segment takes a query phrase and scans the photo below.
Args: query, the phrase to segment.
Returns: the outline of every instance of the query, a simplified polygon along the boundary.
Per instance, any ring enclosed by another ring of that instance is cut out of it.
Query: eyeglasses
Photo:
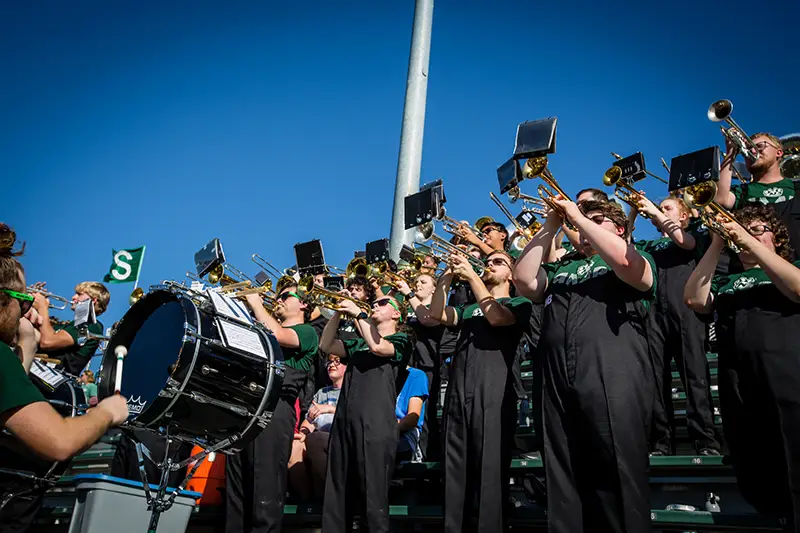
[[[20,307],[22,315],[25,315],[30,310],[32,306],[35,298],[31,295],[14,291],[9,289],[0,289],[0,292],[6,293],[14,299],[18,300]]]
[[[279,295],[278,298],[280,301],[284,302],[289,299],[287,298],[293,297],[297,298],[299,301],[300,297],[295,293],[290,291],[288,291]]]
[[[337,366],[341,365],[341,361],[340,358],[336,357],[337,358],[331,358],[327,359],[326,363],[326,367],[331,366]]]
[[[747,228],[749,233],[754,236],[760,236],[767,232],[771,232],[772,230],[770,226],[761,224],[763,225],[755,225]]]
[[[487,265],[498,266],[506,266],[510,268],[509,264],[508,263],[505,259],[501,258],[495,258],[487,261]]]
[[[599,214],[591,217],[586,217],[588,218],[593,222],[598,225],[600,225],[604,223],[607,219],[608,218],[604,215]]]
[[[766,141],[760,141],[762,142],[755,143],[755,145],[759,152],[765,151],[764,150],[768,147],[777,148],[773,145],[770,143]]]

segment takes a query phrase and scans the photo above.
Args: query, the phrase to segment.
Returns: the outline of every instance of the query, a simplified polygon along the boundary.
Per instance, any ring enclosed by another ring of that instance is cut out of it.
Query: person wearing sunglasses
[[[395,414],[395,407],[398,394],[396,380],[398,370],[405,367],[413,350],[413,335],[402,323],[404,316],[401,305],[393,296],[379,294],[373,303],[371,316],[363,311],[352,301],[344,300],[327,325],[320,340],[320,348],[331,356],[339,356],[347,365],[344,381],[330,435],[328,466],[321,529],[327,533],[343,533],[351,530],[354,513],[359,513],[369,531],[389,531],[389,509],[388,492],[395,460],[398,438],[398,426]],[[358,339],[344,340],[336,338],[342,314],[353,318],[359,335]]]
[[[338,356],[328,355],[324,362],[331,384],[317,390],[307,414],[294,438],[292,453],[289,464],[289,485],[296,492],[301,501],[307,501],[311,495],[322,500],[325,483],[330,432],[341,390],[347,366]]]
[[[299,394],[305,385],[318,351],[319,340],[314,328],[307,324],[314,306],[299,297],[296,286],[288,278],[278,286],[277,302],[271,315],[265,308],[261,296],[257,294],[249,294],[245,297],[255,319],[268,329],[281,347],[284,364],[280,398],[268,426],[238,454],[230,457],[226,462],[227,502],[226,532],[247,533],[255,531],[280,531],[282,522],[284,501],[286,492],[288,464],[291,452],[296,418],[295,406]]]
[[[654,365],[657,395],[654,404],[651,439],[651,455],[670,455],[674,453],[675,426],[672,396],[671,362],[674,358],[686,395],[686,418],[688,435],[699,455],[720,455],[720,448],[713,421],[713,408],[710,385],[710,375],[705,346],[707,323],[683,303],[683,289],[701,254],[697,254],[708,235],[708,230],[699,218],[692,218],[692,212],[681,198],[668,197],[657,206],[645,196],[641,196],[638,210],[632,209],[634,213],[643,212],[661,234],[660,238],[634,242],[634,246],[651,254],[657,266],[658,272],[657,298],[652,312],[648,314],[647,336]]]
[[[452,359],[443,416],[445,501],[444,520],[446,532],[460,532],[468,528],[473,515],[477,520],[479,532],[504,531],[505,509],[509,502],[509,471],[512,446],[517,420],[517,396],[514,384],[514,361],[524,334],[530,323],[532,304],[525,297],[510,298],[513,259],[506,251],[496,250],[487,257],[485,270],[481,278],[464,256],[451,255],[451,263],[437,283],[431,303],[429,316],[446,326],[458,326],[459,333],[455,354]],[[450,286],[457,277],[469,283],[476,299],[475,303],[453,307],[444,304]]]
[[[780,165],[784,152],[780,139],[770,133],[757,133],[751,137],[758,152],[758,158],[754,161],[745,158],[747,169],[752,177],[752,181],[735,187],[731,185],[733,164],[738,154],[738,149],[726,139],[726,156],[721,163],[716,201],[728,209],[738,209],[754,203],[768,204],[773,208],[789,231],[790,239],[796,258],[800,249],[800,200],[798,200],[798,184],[782,175]],[[741,272],[741,265],[735,261],[731,265],[732,272]]]
[[[538,350],[543,380],[543,397],[544,452],[547,486],[549,532],[562,533],[588,530],[642,532],[651,531],[648,476],[649,458],[648,435],[655,391],[653,370],[645,334],[646,317],[655,298],[658,274],[652,257],[627,242],[628,220],[618,203],[589,201],[579,205],[558,196],[554,201],[578,231],[584,258],[543,264],[554,235],[563,222],[561,212],[550,211],[542,230],[536,234],[519,259],[514,272],[517,291],[537,302],[545,302]]]
[[[696,312],[716,316],[719,360],[719,390],[724,430],[740,492],[758,512],[786,517],[790,531],[800,531],[800,379],[800,261],[794,260],[787,229],[769,207],[755,204],[733,212],[739,223],[718,219],[741,250],[738,255],[745,269],[741,272],[715,276],[716,264],[727,242],[713,232],[711,244],[687,282],[684,293],[685,302]]]
[[[64,418],[51,406],[29,378],[21,363],[21,358],[29,359],[36,351],[36,333],[32,324],[25,316],[32,307],[33,297],[26,293],[26,283],[23,267],[16,259],[23,251],[12,251],[17,236],[7,225],[0,223],[0,429],[7,430],[26,447],[38,456],[53,461],[65,461],[90,447],[111,427],[121,424],[128,417],[127,400],[120,395],[107,398],[81,417]],[[0,511],[0,524],[22,531],[28,527],[35,516],[37,501],[11,499]],[[6,484],[6,478],[0,474],[0,491],[18,492],[15,483],[20,483],[23,490],[30,488],[24,478],[13,476]],[[0,463],[3,468],[14,469],[19,465]]]
[[[50,319],[48,300],[40,293],[35,293],[34,307],[42,319],[38,329],[41,335],[39,351],[50,358],[60,360],[63,368],[66,372],[74,376],[79,376],[97,350],[100,341],[95,338],[87,338],[86,334],[75,327],[74,321],[70,321],[64,326],[54,326]],[[71,300],[71,306],[74,311],[77,304],[90,299],[94,307],[96,316],[102,315],[106,310],[110,301],[110,293],[102,283],[90,281],[86,281],[78,284],[75,288],[75,292]],[[103,335],[104,325],[99,320],[92,324],[88,325],[88,332],[97,335]]]

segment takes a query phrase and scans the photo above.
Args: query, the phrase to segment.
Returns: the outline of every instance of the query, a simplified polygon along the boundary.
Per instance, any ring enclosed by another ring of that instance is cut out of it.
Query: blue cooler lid
[[[95,481],[101,481],[144,490],[142,481],[135,481],[103,474],[80,474],[73,477],[74,484],[78,485],[82,482]],[[179,494],[181,496],[196,499],[202,498],[203,494],[193,491],[182,490]],[[158,491],[158,485],[149,484],[150,491]],[[167,494],[172,492],[176,489],[173,487],[167,487]]]

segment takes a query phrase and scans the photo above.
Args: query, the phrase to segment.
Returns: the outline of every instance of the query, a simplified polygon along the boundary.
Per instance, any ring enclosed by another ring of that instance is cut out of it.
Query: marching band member
[[[586,257],[552,264],[541,264],[563,219],[559,212],[550,211],[542,230],[536,234],[519,259],[513,275],[519,292],[535,301],[545,302],[542,330],[537,352],[543,360],[544,459],[547,479],[549,531],[554,533],[584,531],[646,532],[651,530],[648,478],[648,435],[653,396],[653,371],[645,335],[645,320],[649,305],[655,299],[656,269],[652,258],[627,243],[627,218],[618,203],[586,201],[581,206],[557,196],[554,201],[579,233]]]
[[[78,376],[88,363],[99,345],[99,340],[92,338],[85,339],[83,344],[81,338],[85,336],[74,326],[74,321],[70,321],[66,326],[53,326],[50,320],[48,300],[41,293],[35,293],[33,306],[42,318],[42,322],[38,328],[41,335],[39,350],[54,359],[59,359],[65,371],[74,376]],[[75,288],[75,293],[72,297],[72,310],[81,301],[92,300],[96,316],[102,315],[106,310],[110,301],[110,293],[102,283],[91,281],[87,281],[78,284]],[[103,324],[99,321],[88,326],[88,332],[97,335],[103,335]]]
[[[458,344],[451,365],[443,418],[445,495],[444,526],[446,532],[459,532],[469,529],[470,514],[477,513],[478,531],[495,532],[504,530],[504,509],[508,503],[509,470],[512,444],[517,422],[516,395],[513,376],[513,363],[524,332],[530,321],[531,302],[523,297],[510,298],[513,259],[504,251],[496,250],[487,257],[483,278],[477,274],[468,260],[460,255],[452,255],[450,265],[437,283],[431,304],[430,316],[446,326],[459,326]],[[467,280],[478,302],[454,308],[444,305],[448,289],[455,276]]]
[[[269,425],[238,454],[230,457],[226,460],[227,506],[226,531],[230,533],[267,532],[280,532],[283,515],[283,507],[287,484],[288,465],[296,422],[295,405],[299,393],[305,384],[318,350],[318,337],[313,327],[305,323],[310,316],[313,307],[298,296],[297,286],[289,282],[281,284],[273,314],[267,313],[260,294],[249,294],[245,297],[255,319],[272,332],[282,349],[285,367],[279,402],[274,411]]]
[[[398,393],[396,384],[397,370],[405,366],[413,350],[413,341],[407,333],[400,331],[403,314],[396,299],[385,294],[374,301],[371,318],[352,301],[344,300],[324,330],[319,347],[328,354],[340,357],[347,365],[344,381],[330,435],[328,465],[322,522],[322,530],[328,533],[343,532],[351,530],[354,511],[359,510],[370,532],[377,533],[389,531],[389,512],[388,491],[395,460],[398,436],[398,427],[395,410]],[[342,313],[352,317],[361,337],[344,341],[336,337]]]
[[[482,237],[476,235],[466,222],[461,223],[458,229],[458,235],[461,239],[478,248],[481,252],[481,256],[486,256],[496,250],[506,250],[509,236],[508,232],[504,225],[485,216],[483,223],[476,229],[481,233]]]
[[[791,263],[793,256],[787,229],[771,208],[754,203],[734,213],[739,223],[718,219],[741,250],[738,254],[745,271],[715,277],[716,264],[726,242],[714,232],[711,244],[687,282],[684,294],[685,302],[698,313],[716,313],[719,351],[719,388],[725,435],[732,456],[739,489],[744,497],[761,513],[788,516],[791,531],[800,531],[800,410],[797,403],[800,386],[800,360],[797,356],[800,331],[800,262]]]
[[[653,418],[652,455],[669,455],[674,453],[672,438],[672,399],[670,361],[674,357],[686,394],[687,428],[690,437],[699,455],[719,455],[720,446],[715,435],[708,363],[705,354],[706,323],[685,305],[682,296],[684,286],[695,265],[697,243],[695,237],[699,231],[705,235],[707,231],[700,223],[700,219],[692,219],[690,210],[680,198],[669,197],[661,202],[660,209],[642,194],[639,200],[639,211],[648,216],[653,224],[664,235],[658,239],[634,243],[636,247],[652,255],[658,270],[658,289],[654,312],[649,313],[647,335],[655,370],[656,390]]]
[[[0,429],[6,429],[39,456],[54,461],[65,461],[90,447],[111,427],[121,424],[128,418],[127,400],[119,394],[99,402],[96,408],[90,409],[84,416],[64,418],[49,404],[30,380],[21,363],[21,359],[31,360],[36,352],[36,330],[26,317],[35,299],[27,293],[23,267],[16,259],[22,252],[11,252],[17,236],[6,224],[0,224]],[[12,531],[24,531],[33,519],[28,502],[17,508],[13,500],[0,511],[0,529]]]

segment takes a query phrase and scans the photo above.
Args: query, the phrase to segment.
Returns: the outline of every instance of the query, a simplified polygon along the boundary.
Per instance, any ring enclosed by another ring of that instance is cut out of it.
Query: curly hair
[[[16,234],[13,229],[4,223],[0,223],[0,287],[23,292],[26,290],[19,280],[20,274],[24,274],[24,270],[21,264],[16,258],[22,255],[25,247],[23,242],[20,249],[15,252],[13,249],[17,241]],[[0,293],[0,306],[5,306],[9,304],[11,300],[10,296],[4,293]]]
[[[376,297],[375,289],[366,277],[361,276],[357,276],[352,278],[348,278],[345,284],[346,289],[350,289],[355,286],[358,286],[363,288],[366,294],[368,303],[374,301]]]
[[[582,213],[586,214],[591,212],[598,211],[613,222],[616,226],[624,229],[622,236],[623,239],[627,239],[629,231],[627,217],[621,206],[615,202],[607,202],[591,200],[585,202],[581,202],[579,206]]]
[[[757,204],[753,204],[737,210],[733,214],[739,223],[746,228],[754,221],[759,221],[770,227],[773,234],[773,240],[776,253],[784,259],[791,262],[794,256],[794,251],[790,243],[789,234],[787,227],[778,217],[774,209],[766,205]]]

